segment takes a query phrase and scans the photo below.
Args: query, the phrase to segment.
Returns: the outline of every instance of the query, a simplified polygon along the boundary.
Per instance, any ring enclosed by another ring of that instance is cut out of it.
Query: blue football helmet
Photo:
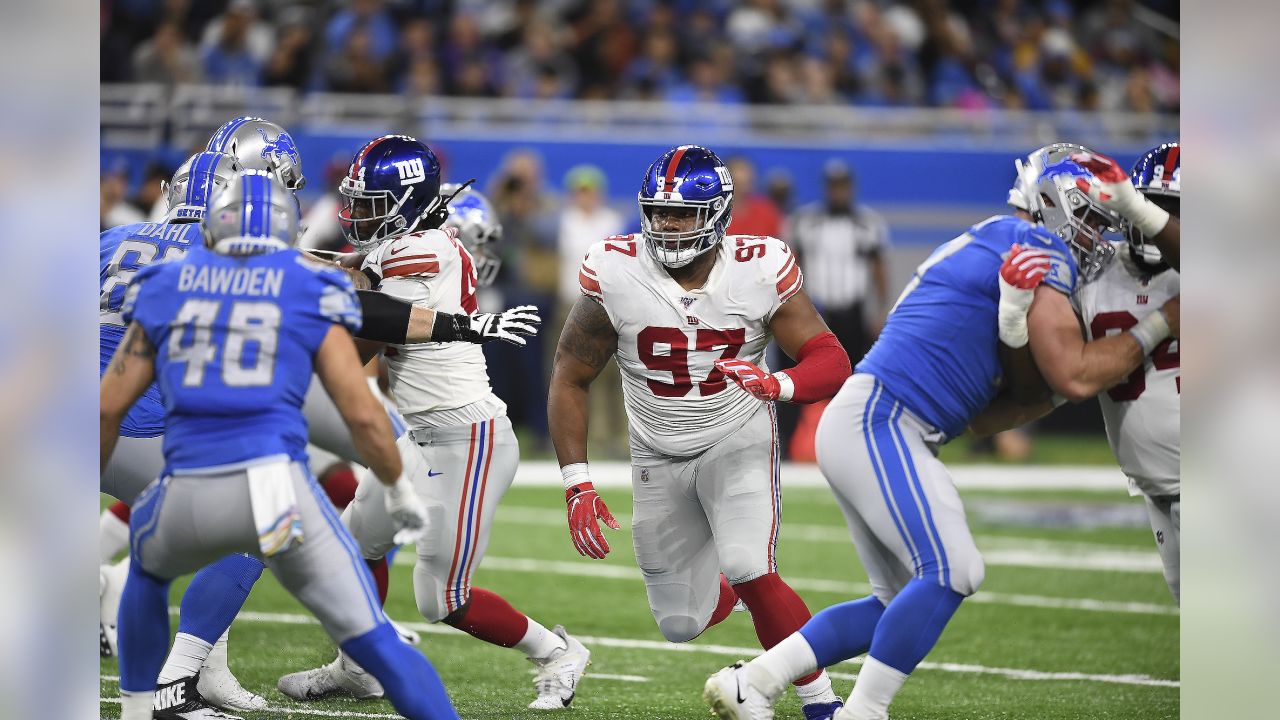
[[[200,222],[204,219],[209,201],[237,175],[242,169],[234,157],[220,152],[204,151],[195,154],[182,163],[169,181],[163,182],[161,191],[167,202],[166,222],[174,223]]]
[[[233,255],[254,254],[275,251],[293,246],[298,239],[300,218],[293,193],[273,173],[262,170],[244,170],[232,178],[228,185],[211,199],[203,228],[206,245],[216,252]]]
[[[728,170],[718,156],[710,150],[696,145],[685,145],[670,149],[648,167],[638,196],[642,234],[651,255],[664,266],[674,268],[685,266],[701,255],[717,247],[724,236],[731,221],[733,183]],[[692,230],[681,232],[662,231],[655,228],[651,218],[655,209],[665,207],[694,209],[696,220]]]
[[[1098,182],[1091,172],[1068,158],[1062,158],[1044,167],[1029,190],[1027,200],[1033,207],[1030,211],[1035,221],[1064,240],[1072,250],[1078,265],[1081,282],[1088,282],[1096,278],[1114,257],[1115,245],[1105,240],[1102,234],[1107,231],[1119,231],[1121,224],[1119,216],[1093,200],[1076,185],[1077,178],[1092,183]]]
[[[1178,142],[1169,142],[1149,150],[1136,162],[1131,171],[1130,178],[1134,187],[1173,215],[1179,216],[1180,194],[1180,147]],[[1130,250],[1134,259],[1151,266],[1163,265],[1163,258],[1158,248],[1144,237],[1142,233],[1126,221],[1124,227]]]
[[[300,154],[293,138],[286,130],[277,124],[261,118],[246,116],[229,121],[216,130],[207,145],[207,150],[226,153],[235,156],[242,168],[271,171],[290,191],[296,192],[304,187],[306,182],[302,170]]]
[[[455,227],[459,233],[459,239],[473,258],[479,286],[484,287],[492,284],[502,263],[495,244],[502,239],[503,228],[493,207],[484,195],[474,189],[460,189],[459,184],[447,183],[441,186],[440,193],[442,198],[454,198],[448,205],[448,215],[443,227]]]
[[[422,142],[406,135],[387,135],[372,140],[357,152],[339,187],[342,202],[338,216],[344,235],[358,251],[368,251],[385,241],[414,231],[428,217],[444,206],[444,200],[440,195],[441,166],[434,152]]]

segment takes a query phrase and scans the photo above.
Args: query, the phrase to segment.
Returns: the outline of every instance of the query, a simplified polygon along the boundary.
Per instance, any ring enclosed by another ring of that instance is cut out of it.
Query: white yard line
[[[598,673],[587,671],[586,677],[596,680],[606,680],[627,682],[640,683],[650,682],[650,678],[642,676],[621,674],[616,674]]]
[[[1019,680],[1058,681],[1079,681],[1129,685],[1180,688],[1180,681],[1155,678],[1139,674],[1093,674],[1070,672],[1050,672],[1026,669],[989,667],[980,665],[942,662],[924,662],[917,666],[921,669],[952,673],[993,675]],[[760,648],[756,648],[697,643],[676,644],[660,641],[579,635],[578,639],[588,645],[607,647],[683,653],[700,653],[749,659],[761,653]],[[317,625],[318,621],[309,615],[242,611],[237,617],[238,621],[299,625]],[[404,626],[423,633],[446,635],[463,635],[460,631],[446,625],[408,622]],[[859,666],[861,659],[847,660],[842,665]],[[176,613],[178,608],[171,608],[171,613]],[[588,677],[600,677],[593,674]]]
[[[1034,595],[991,592],[984,590],[967,599],[971,603],[1010,605],[1024,607],[1151,615],[1178,615],[1178,607],[1151,603],[1100,600],[1083,598],[1064,598]],[[498,571],[588,577],[600,579],[642,581],[642,576],[638,568],[596,563],[487,556],[480,562],[481,569]],[[850,598],[868,595],[872,592],[870,584],[822,579],[788,577],[787,582],[792,588],[801,591],[823,592],[844,595]],[[417,560],[411,551],[396,554],[396,564],[410,566]]]
[[[1107,490],[1124,492],[1128,482],[1116,465],[1085,466],[1025,466],[973,464],[952,466],[948,469],[957,487],[963,490]],[[558,464],[552,461],[521,461],[515,481],[515,486],[563,488],[563,483]],[[780,468],[784,488],[801,487],[828,487],[816,465],[784,462]],[[630,464],[615,462],[591,462],[591,480],[596,487],[630,487]]]
[[[1037,568],[1160,574],[1163,570],[1155,547],[1141,550],[1117,546],[1074,542],[1062,542],[1002,536],[975,536],[977,543],[987,565]],[[846,527],[784,522],[779,536],[786,541],[816,542],[852,546],[852,541]],[[499,523],[527,524],[550,527],[563,527],[565,523],[564,511],[522,506],[502,506],[496,516]],[[614,514],[624,528],[630,525],[629,515]]]

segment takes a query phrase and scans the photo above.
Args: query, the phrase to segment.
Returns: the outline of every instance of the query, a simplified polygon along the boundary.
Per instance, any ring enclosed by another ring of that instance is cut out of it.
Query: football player
[[[164,224],[141,224],[110,229],[102,235],[101,355],[103,371],[125,329],[118,315],[126,284],[141,267],[182,256],[198,233],[196,223],[203,219],[206,200],[215,189],[225,184],[239,159],[278,178],[286,188],[298,188],[304,183],[295,144],[282,127],[260,118],[236,118],[219,129],[208,144],[214,148],[191,158],[177,171],[169,188],[169,221]],[[265,700],[241,687],[227,665],[226,631],[265,566],[256,558],[238,555],[225,558],[198,572],[184,597],[178,634],[160,677],[164,686],[182,686],[187,717],[198,718],[205,703],[228,709],[255,710],[266,706]],[[486,342],[496,338],[522,345],[525,326],[505,323],[506,313],[462,317],[411,305],[379,293],[358,291],[362,316],[361,336],[377,340],[401,342],[449,341]],[[129,502],[162,470],[162,403],[154,387],[129,411],[118,450],[102,477],[102,491]],[[361,458],[340,415],[318,381],[313,379],[304,407],[312,442],[352,462]],[[113,644],[120,588],[127,569],[127,560],[102,572],[102,645],[108,653]],[[426,473],[395,409],[387,402],[387,411],[402,450],[402,462],[413,472]],[[158,697],[173,698],[177,693],[164,692]],[[233,159],[220,150],[239,153]]]
[[[1099,395],[1109,443],[1129,482],[1130,493],[1144,497],[1167,583],[1175,599],[1180,599],[1180,365],[1178,337],[1167,337],[1157,342],[1153,337],[1142,364],[1123,380]],[[1092,282],[1082,285],[1073,298],[1087,341],[1131,330],[1142,323],[1169,322],[1160,316],[1166,303],[1180,295],[1180,275],[1164,258],[1161,246],[1170,247],[1169,233],[1157,232],[1156,237],[1164,236],[1159,246],[1145,235],[1134,220],[1125,217],[1126,242],[1115,243],[1115,259]],[[1153,206],[1169,215],[1169,223],[1178,219],[1180,195],[1180,146],[1177,142],[1163,144],[1146,152],[1133,167],[1128,181]],[[1001,308],[1001,325],[1025,322],[1026,309],[1008,303]],[[1076,156],[1098,164],[1100,176],[1109,173],[1115,162],[1079,147]],[[1108,191],[1122,197],[1126,191],[1121,187]],[[1049,351],[1041,349],[1037,362]]]
[[[260,556],[284,587],[315,614],[328,633],[381,680],[395,708],[408,718],[449,719],[458,717],[432,667],[422,655],[401,641],[372,597],[376,591],[350,537],[307,468],[302,400],[314,367],[351,428],[357,444],[385,486],[385,506],[404,542],[422,535],[427,515],[404,474],[384,410],[365,385],[350,331],[359,328],[361,312],[350,282],[341,272],[303,258],[293,247],[299,215],[290,192],[271,173],[242,171],[211,201],[205,229],[206,247],[194,247],[180,260],[139,269],[124,299],[120,318],[130,326],[101,383],[101,465],[105,471],[128,407],[156,380],[165,399],[164,473],[136,499],[131,531],[131,563],[120,609],[120,666],[123,720],[182,717],[169,709],[153,711],[153,697],[168,638],[168,582],[230,552]]]
[[[559,625],[551,630],[520,612],[495,592],[470,585],[472,572],[482,561],[498,505],[515,477],[520,451],[503,403],[491,390],[484,354],[477,346],[388,343],[383,350],[389,372],[391,393],[410,428],[408,435],[428,472],[413,478],[415,491],[429,509],[428,535],[417,546],[414,586],[418,609],[428,621],[446,623],[488,643],[518,649],[536,665],[536,696],[529,708],[561,711],[570,707],[591,654]],[[476,288],[494,278],[491,244],[501,233],[492,209],[480,193],[450,188],[447,196],[440,193],[440,165],[432,149],[412,137],[391,134],[371,140],[356,155],[339,188],[342,201],[339,218],[349,242],[363,255],[361,270],[381,292],[406,301],[469,317],[477,312]],[[290,697],[306,701],[338,693],[380,698],[383,688],[343,651],[330,665],[281,677],[277,688]],[[395,526],[385,509],[383,486],[366,476],[342,516],[368,562],[381,563],[394,544]],[[445,199],[457,195],[452,222],[438,228]]]
[[[811,616],[804,602],[779,576],[775,552],[781,517],[780,454],[773,401],[810,403],[831,397],[850,372],[850,359],[802,289],[803,277],[789,246],[774,237],[726,236],[734,197],[732,177],[715,152],[687,144],[667,151],[648,168],[638,196],[642,233],[608,238],[592,246],[581,265],[581,293],[559,338],[549,393],[550,429],[564,481],[570,536],[579,554],[600,560],[611,550],[597,523],[619,527],[592,483],[587,462],[587,404],[589,387],[611,357],[618,361],[629,423],[634,501],[633,541],[653,616],[665,639],[686,643],[727,617],[739,599],[749,609],[759,641],[766,649],[796,630]],[[829,718],[839,704],[825,671],[814,668],[794,679],[808,719]],[[775,374],[760,366],[770,339],[798,362],[794,368]]]
[[[960,497],[935,450],[984,413],[1001,411],[998,395],[1004,377],[997,339],[1007,335],[997,323],[1003,265],[1018,284],[1036,285],[1030,332],[1035,360],[1042,360],[1035,346],[1058,343],[1063,356],[1044,378],[1054,391],[1078,400],[1119,381],[1143,361],[1145,341],[1160,334],[1151,327],[1147,339],[1130,332],[1083,344],[1068,299],[1080,282],[1093,279],[1106,267],[1108,248],[1100,241],[1102,229],[1115,225],[1115,217],[1076,184],[1098,182],[1087,169],[1067,159],[1056,159],[1036,175],[1032,190],[1050,211],[1042,213],[1043,227],[1009,215],[990,218],[937,249],[918,269],[889,313],[883,333],[824,413],[816,438],[819,464],[841,507],[873,589],[872,596],[826,608],[799,631],[748,664],[739,663],[712,676],[705,685],[704,698],[720,718],[767,720],[786,681],[868,652],[846,706],[834,715],[837,720],[886,720],[891,701],[934,644],[964,598],[978,590],[986,570],[968,527]],[[1035,262],[1005,261],[1027,246]],[[1078,344],[1063,336],[1068,321]]]

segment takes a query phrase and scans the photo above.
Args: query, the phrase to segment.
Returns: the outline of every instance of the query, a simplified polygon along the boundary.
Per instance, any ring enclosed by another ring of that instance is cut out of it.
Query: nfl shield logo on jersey
[[[643,483],[649,483],[649,472],[647,468],[640,468],[640,481]]]
[[[689,297],[681,297],[680,301],[683,307],[687,309],[695,302],[695,298]]]

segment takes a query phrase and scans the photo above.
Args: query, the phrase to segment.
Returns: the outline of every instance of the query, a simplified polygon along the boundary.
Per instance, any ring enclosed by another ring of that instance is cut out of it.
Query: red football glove
[[[1045,276],[1051,269],[1051,256],[1046,250],[1031,248],[1020,244],[1016,244],[1011,247],[1010,253],[1000,268],[1000,276],[1003,281],[1015,288],[1023,290],[1032,290],[1043,282]]]
[[[736,384],[755,397],[763,401],[772,401],[778,399],[782,389],[779,379],[749,361],[738,359],[720,359],[713,363],[715,368],[719,370]]]
[[[610,548],[599,527],[597,519],[602,520],[610,529],[619,530],[620,526],[596,491],[591,482],[585,482],[566,488],[567,516],[571,538],[576,549],[582,555],[596,559],[602,559],[609,553]]]
[[[1071,159],[1094,174],[1100,183],[1093,184],[1080,177],[1076,181],[1077,187],[1105,208],[1129,221],[1148,238],[1155,237],[1169,221],[1169,213],[1152,202],[1134,188],[1127,173],[1113,158],[1097,153],[1072,153]]]

